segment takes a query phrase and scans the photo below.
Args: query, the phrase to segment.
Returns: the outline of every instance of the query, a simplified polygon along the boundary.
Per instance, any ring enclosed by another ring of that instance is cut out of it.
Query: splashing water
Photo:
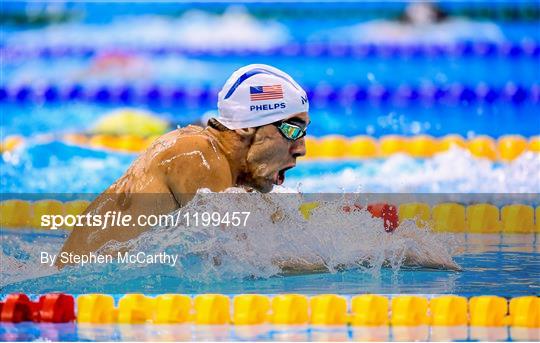
[[[323,162],[302,162],[288,172],[283,187],[274,186],[274,192],[297,192],[298,184],[302,185],[300,190],[305,193],[342,192],[381,192],[390,193],[399,192],[422,193],[540,193],[540,179],[536,171],[540,169],[540,153],[526,152],[510,163],[496,163],[472,156],[469,151],[455,147],[448,151],[440,153],[429,159],[422,160],[403,155],[395,155],[383,160],[335,161]],[[52,192],[79,193],[83,192],[94,193],[101,192],[122,175],[137,155],[110,152],[70,146],[58,141],[30,143],[25,147],[9,153],[4,153],[0,162],[0,190],[7,193],[43,193]]]
[[[312,172],[305,175],[298,175],[296,170],[292,170],[284,185],[288,187],[293,187],[301,181],[303,192],[335,192],[340,190],[350,192],[385,192],[392,193],[396,192],[427,193],[540,193],[540,179],[537,172],[540,168],[540,153],[526,152],[510,163],[494,163],[488,160],[474,157],[466,150],[455,147],[447,151],[436,155],[432,158],[422,161],[403,154],[394,155],[382,161],[374,160],[369,160],[338,171],[323,171],[314,176]]]
[[[211,227],[178,225],[158,226],[125,243],[111,242],[102,248],[99,252],[128,248],[130,252],[144,252],[148,255],[163,252],[180,256],[177,266],[128,264],[108,265],[89,265],[82,267],[68,267],[59,272],[51,268],[43,268],[38,261],[40,251],[57,252],[61,244],[51,244],[39,245],[23,243],[21,238],[12,237],[4,244],[10,244],[12,248],[3,247],[2,260],[8,261],[7,265],[2,267],[3,286],[26,279],[34,279],[38,276],[52,277],[54,283],[67,284],[71,287],[82,287],[81,280],[87,285],[95,281],[103,287],[121,287],[127,283],[153,289],[162,285],[163,279],[204,283],[247,278],[267,278],[289,273],[334,272],[346,269],[357,269],[376,277],[385,265],[397,272],[405,264],[456,270],[460,267],[453,261],[457,245],[453,236],[432,233],[428,230],[419,228],[411,221],[404,222],[393,234],[385,232],[382,220],[375,218],[366,210],[348,213],[343,213],[343,199],[321,202],[319,207],[314,209],[309,220],[305,220],[298,209],[303,201],[301,194],[269,194],[249,193],[233,187],[224,193],[211,193],[202,189],[191,202],[174,213],[226,212],[240,209],[251,213],[245,227]]]
[[[420,229],[412,222],[405,222],[395,234],[385,232],[382,220],[375,218],[366,210],[343,214],[343,200],[336,200],[323,203],[314,210],[309,221],[304,219],[298,209],[302,202],[301,195],[277,196],[258,194],[247,194],[236,188],[227,191],[227,196],[216,196],[208,198],[208,193],[200,194],[180,212],[224,212],[231,209],[231,200],[235,207],[251,213],[250,220],[245,228],[229,229],[218,228],[174,227],[167,226],[155,228],[130,243],[146,251],[159,251],[165,249],[204,254],[201,267],[204,272],[190,275],[189,270],[186,276],[197,279],[202,275],[210,275],[216,273],[221,277],[267,277],[278,274],[286,270],[300,271],[327,270],[333,272],[345,268],[359,268],[377,273],[385,263],[397,269],[406,261],[419,265],[458,268],[452,260],[453,248],[447,236],[434,235],[427,230]]]

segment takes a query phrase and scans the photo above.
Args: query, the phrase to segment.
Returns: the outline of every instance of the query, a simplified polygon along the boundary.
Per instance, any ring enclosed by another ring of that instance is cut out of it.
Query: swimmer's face
[[[286,138],[275,125],[270,124],[260,127],[255,133],[254,138],[247,155],[247,175],[245,175],[245,183],[262,192],[267,192],[271,191],[274,185],[281,185],[285,179],[285,172],[296,165],[296,159],[306,153],[305,141],[304,137],[298,139],[294,141]],[[282,121],[304,128],[311,122],[308,113],[301,112]]]

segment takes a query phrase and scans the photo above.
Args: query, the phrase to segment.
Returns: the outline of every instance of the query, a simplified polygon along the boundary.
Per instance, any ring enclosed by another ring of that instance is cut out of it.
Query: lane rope
[[[305,57],[314,58],[318,57],[349,58],[405,59],[416,58],[469,58],[474,57],[490,59],[497,58],[515,59],[520,58],[538,58],[540,54],[540,43],[529,39],[525,39],[520,42],[465,41],[452,44],[364,44],[325,42],[291,43],[269,48],[231,48],[167,46],[153,47],[101,47],[66,45],[34,47],[30,48],[10,47],[0,48],[0,52],[4,57],[5,61],[36,58],[46,59],[71,57],[90,58],[97,56],[104,52],[113,52],[125,54],[144,54],[156,57],[163,56],[210,57],[231,56],[250,58],[263,57]]]
[[[1,322],[17,323],[21,322],[62,323],[71,322],[101,324],[121,323],[126,324],[169,324],[190,323],[194,325],[258,325],[268,323],[280,325],[301,325],[344,326],[348,324],[355,326],[407,326],[430,325],[459,326],[464,325],[490,327],[512,326],[530,328],[540,328],[540,321],[537,309],[540,305],[540,296],[525,296],[508,299],[493,295],[466,297],[451,295],[434,296],[408,295],[387,296],[368,294],[346,297],[335,294],[309,296],[298,294],[284,294],[272,296],[256,294],[242,294],[231,297],[221,294],[200,294],[193,296],[178,294],[166,294],[153,297],[142,294],[127,294],[121,297],[116,307],[113,296],[105,294],[85,294],[75,297],[64,293],[52,293],[41,295],[38,301],[33,301],[28,295],[21,293],[8,294],[0,306]]]
[[[513,82],[508,82],[502,87],[489,86],[484,83],[473,85],[454,83],[443,86],[427,85],[416,86],[405,84],[397,86],[386,86],[378,84],[367,85],[350,83],[342,86],[334,86],[322,82],[314,86],[309,86],[305,88],[311,104],[318,106],[324,106],[331,104],[346,106],[367,102],[378,103],[388,103],[398,105],[414,103],[441,104],[445,105],[481,103],[490,104],[497,102],[504,102],[516,105],[527,103],[536,104],[540,102],[540,84],[520,85]],[[169,105],[209,105],[216,106],[219,89],[209,86],[176,86],[172,87],[154,84],[145,86],[121,85],[116,86],[108,85],[94,86],[79,84],[41,84],[0,85],[0,103],[56,103],[68,101],[81,101],[108,104],[122,104],[145,103]]]
[[[520,204],[510,204],[500,207],[487,203],[477,203],[468,205],[452,202],[446,202],[433,205],[422,202],[412,202],[396,205],[385,203],[375,203],[364,206],[360,204],[344,204],[342,208],[343,215],[365,209],[370,212],[372,216],[383,219],[385,231],[391,232],[399,228],[399,224],[407,220],[413,220],[418,227],[429,227],[435,232],[472,233],[540,233],[540,204],[535,209],[532,205]],[[34,201],[18,199],[0,201],[0,226],[8,228],[32,228],[50,231],[51,227],[42,227],[42,216],[70,216],[73,220],[85,211],[90,203],[90,200],[80,200],[62,201],[54,199],[46,199]],[[310,220],[312,212],[320,206],[320,202],[304,202],[298,209],[305,220]],[[65,224],[60,229],[73,229]]]
[[[306,136],[305,141],[307,153],[305,159],[352,159],[385,158],[397,154],[404,154],[417,158],[429,158],[438,153],[444,152],[454,147],[466,149],[475,157],[488,159],[492,161],[510,162],[527,152],[540,153],[540,136],[533,136],[528,139],[519,135],[506,135],[496,139],[483,135],[478,136],[470,139],[466,139],[459,135],[452,134],[437,138],[427,135],[406,136],[394,135],[388,135],[377,138],[365,135],[350,137],[338,135],[331,135],[320,137]],[[59,140],[69,144],[100,149],[132,153],[142,152],[150,146],[160,135],[140,136],[129,134],[123,135],[101,134],[84,134],[73,133],[60,136],[39,135],[34,138],[42,140]],[[17,135],[13,135],[5,138],[0,145],[0,152],[10,152],[26,144],[27,138]]]

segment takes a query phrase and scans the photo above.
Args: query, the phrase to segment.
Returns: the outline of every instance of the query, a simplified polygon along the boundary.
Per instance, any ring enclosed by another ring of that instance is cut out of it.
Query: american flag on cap
[[[279,99],[283,99],[283,91],[281,85],[271,85],[269,86],[250,86],[250,100],[253,101],[272,100]]]

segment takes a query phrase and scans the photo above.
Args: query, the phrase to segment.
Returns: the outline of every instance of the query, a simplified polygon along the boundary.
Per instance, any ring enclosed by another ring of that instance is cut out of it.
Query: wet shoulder
[[[196,155],[200,157],[204,157],[207,161],[220,160],[222,157],[213,138],[201,127],[192,125],[172,131],[161,137],[155,142],[151,148],[151,155],[161,161],[168,160],[185,160],[192,156]]]

